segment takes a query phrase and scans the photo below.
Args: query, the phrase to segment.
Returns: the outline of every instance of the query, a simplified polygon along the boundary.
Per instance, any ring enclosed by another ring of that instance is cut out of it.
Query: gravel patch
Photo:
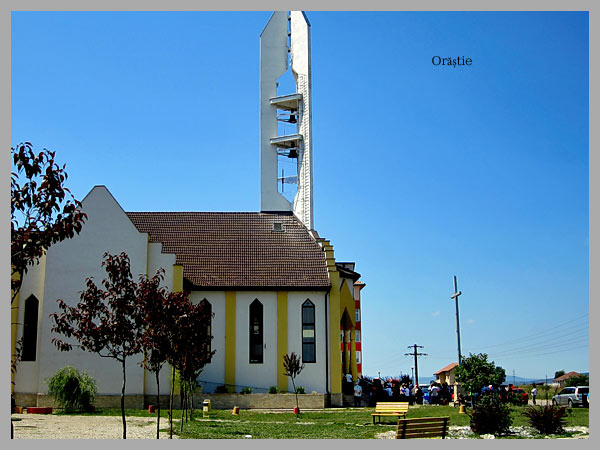
[[[45,414],[13,414],[12,419],[21,419],[13,421],[15,439],[122,439],[122,418],[118,416],[76,416]],[[127,439],[156,439],[156,422],[154,418],[132,417],[127,417]],[[160,429],[168,428],[168,420],[161,418]],[[168,439],[168,431],[161,431],[160,439]],[[174,434],[173,439],[179,438]],[[179,422],[175,421],[174,426]]]
[[[472,433],[469,426],[450,426],[447,439],[477,439],[476,435]],[[510,430],[513,435],[519,435],[524,438],[533,438],[537,436],[537,432],[533,428],[521,426],[522,427],[511,427]],[[566,427],[564,430],[568,432],[579,433],[571,438],[557,438],[560,439],[589,439],[589,427]],[[395,439],[396,430],[389,431],[376,434],[376,439]],[[482,435],[481,439],[495,439],[495,435]],[[545,436],[546,439],[553,439],[549,436]]]

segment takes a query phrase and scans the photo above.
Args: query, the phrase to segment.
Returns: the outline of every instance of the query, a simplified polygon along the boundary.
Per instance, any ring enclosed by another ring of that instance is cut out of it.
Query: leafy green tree
[[[569,387],[572,386],[589,386],[589,376],[584,374],[580,374],[569,378],[565,381],[565,386]]]
[[[554,379],[561,377],[559,376],[565,375],[566,372],[563,370],[559,370],[557,371],[556,371],[554,375]]]
[[[476,403],[470,416],[470,426],[472,431],[480,435],[485,434],[503,435],[508,433],[512,423],[511,412],[509,407],[500,400],[498,396],[487,393]]]
[[[455,375],[457,380],[462,384],[466,391],[472,394],[480,392],[483,387],[491,384],[496,385],[500,385],[505,381],[506,377],[505,370],[501,367],[495,365],[493,361],[487,362],[488,355],[484,353],[476,354],[470,353],[468,357],[462,359],[462,365],[455,368]]]
[[[77,411],[83,411],[88,412],[93,410],[93,403],[97,393],[97,386],[95,381],[91,376],[84,372],[80,372],[75,367],[67,366],[57,371],[57,372],[45,382],[48,386],[48,393],[54,400],[65,412],[69,413]]]

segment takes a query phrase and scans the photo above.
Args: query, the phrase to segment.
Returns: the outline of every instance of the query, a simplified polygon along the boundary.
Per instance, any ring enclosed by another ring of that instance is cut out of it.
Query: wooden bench
[[[448,429],[449,417],[425,417],[427,418],[398,419],[398,429],[397,427],[396,439],[429,438],[440,437],[445,440]]]
[[[373,424],[375,424],[375,417],[379,417],[379,422],[381,422],[381,416],[401,416],[405,417],[408,411],[409,403],[407,402],[376,402],[375,413],[372,414],[373,420]]]

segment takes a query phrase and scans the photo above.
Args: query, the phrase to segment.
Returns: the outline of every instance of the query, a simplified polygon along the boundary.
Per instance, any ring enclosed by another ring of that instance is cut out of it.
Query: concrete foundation
[[[296,407],[296,399],[294,394],[206,394],[196,393],[194,397],[194,409],[202,409],[202,402],[206,399],[210,400],[212,409],[232,409],[235,405],[242,409],[292,409]],[[57,406],[50,396],[42,394],[17,394],[15,396],[17,406],[26,407],[43,407],[50,406],[57,409]],[[298,398],[300,409],[322,409],[328,406],[325,394],[300,394]],[[125,407],[129,409],[145,409],[150,405],[156,405],[156,395],[127,395],[125,399]],[[94,403],[95,408],[120,408],[120,395],[98,395]],[[169,407],[169,396],[160,395],[160,405],[163,410]],[[332,394],[331,406],[342,406],[341,393],[339,397]],[[178,409],[181,403],[180,398],[177,394],[174,398],[174,407]]]

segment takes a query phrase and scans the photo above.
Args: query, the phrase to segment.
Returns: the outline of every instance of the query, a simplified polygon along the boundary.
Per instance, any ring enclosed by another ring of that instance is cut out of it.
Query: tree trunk
[[[156,372],[157,392],[157,397],[156,395],[157,401],[157,423],[156,434],[156,438],[159,439],[160,421],[160,388],[159,377],[159,373],[160,369]]]
[[[180,429],[180,435],[183,431],[184,421],[184,416],[187,406],[187,394],[186,390],[185,383],[186,382],[182,381],[180,383],[181,389],[180,387],[181,403],[181,408]]]
[[[299,406],[298,397],[297,388],[296,390],[295,385],[294,378],[291,378],[294,390],[296,401],[298,412],[299,410]]]
[[[173,367],[171,368],[172,372],[171,387],[170,392],[170,396],[169,417],[169,426],[170,424],[169,433],[169,439],[172,439],[173,433],[173,408],[174,398],[175,376],[175,370]]]
[[[123,377],[121,397],[121,410],[123,430],[123,439],[126,439],[126,429],[125,406],[125,397],[126,375],[126,366],[125,362],[127,358],[123,357],[122,362],[122,367]]]
[[[194,407],[194,393],[191,389],[191,383],[190,386],[191,393],[190,406],[190,421],[193,421]]]

